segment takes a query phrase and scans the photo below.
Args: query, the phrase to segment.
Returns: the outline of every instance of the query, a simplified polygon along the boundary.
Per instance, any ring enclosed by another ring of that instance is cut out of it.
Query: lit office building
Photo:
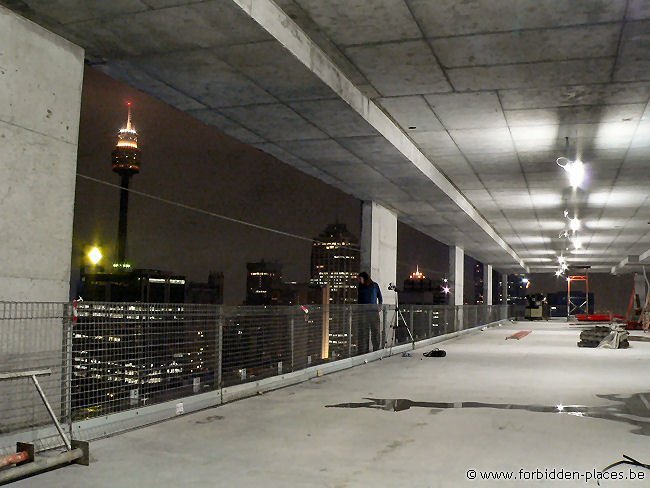
[[[358,240],[347,229],[345,224],[329,224],[320,235],[314,238],[312,245],[311,262],[311,282],[322,287],[329,285],[330,295],[330,303],[335,304],[357,303],[357,283],[356,278],[360,270],[360,252]]]

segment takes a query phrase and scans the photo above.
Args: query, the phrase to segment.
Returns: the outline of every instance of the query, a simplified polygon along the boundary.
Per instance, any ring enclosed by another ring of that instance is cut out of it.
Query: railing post
[[[61,385],[62,389],[61,396],[61,418],[67,422],[69,439],[72,439],[73,430],[72,423],[72,360],[73,356],[72,351],[72,317],[73,309],[71,303],[67,303],[63,305],[62,323],[63,331],[63,352],[61,376]]]
[[[215,389],[221,389],[223,384],[222,380],[223,366],[223,336],[224,314],[223,306],[217,306],[216,311],[217,316],[216,325],[217,330],[215,336],[216,342],[215,346],[216,354],[216,361],[215,380],[216,382]]]
[[[290,311],[290,327],[291,349],[291,371],[294,371],[294,365],[295,343],[295,326],[293,308],[291,308]]]
[[[385,303],[381,307],[381,331],[380,329],[381,336],[379,339],[385,350],[388,343],[388,334],[386,328],[388,325],[388,308]]]
[[[415,338],[414,331],[414,310],[413,305],[409,305],[409,327],[411,334],[412,337]]]
[[[348,358],[352,358],[352,313],[351,306],[348,305],[346,308],[348,312],[348,335],[347,333],[348,339]]]

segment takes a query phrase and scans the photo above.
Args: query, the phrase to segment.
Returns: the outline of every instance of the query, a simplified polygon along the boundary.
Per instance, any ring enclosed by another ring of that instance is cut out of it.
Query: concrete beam
[[[629,255],[621,260],[617,265],[613,266],[611,270],[611,274],[615,275],[619,271],[626,267],[633,266],[638,266],[641,260],[639,255]]]
[[[271,0],[231,0],[236,4],[326,84],[416,167],[419,171],[442,191],[515,261],[522,268],[526,267],[523,261],[469,201],[421,151],[393,120],[358,88],[323,50],[300,28],[296,22]]]

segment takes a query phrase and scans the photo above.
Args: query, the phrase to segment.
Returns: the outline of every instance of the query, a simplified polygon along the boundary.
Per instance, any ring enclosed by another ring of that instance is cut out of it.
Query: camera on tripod
[[[396,291],[396,289],[397,289],[395,284],[391,282],[391,284],[390,282],[387,289],[390,291]]]

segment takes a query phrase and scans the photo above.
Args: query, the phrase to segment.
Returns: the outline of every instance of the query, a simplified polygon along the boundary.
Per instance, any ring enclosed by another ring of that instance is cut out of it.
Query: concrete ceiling
[[[558,253],[564,252],[572,264],[590,264],[594,270],[624,269],[650,259],[650,208],[648,185],[650,178],[650,1],[632,0],[475,0],[469,3],[452,0],[255,0],[116,0],[111,2],[74,0],[0,0],[4,4],[86,48],[88,60],[103,70],[259,149],[358,197],[372,199],[396,211],[401,220],[443,242],[463,246],[467,253],[500,269],[554,270]],[[570,188],[564,171],[555,164],[556,157],[578,155],[586,162],[587,180],[576,192]],[[583,250],[568,253],[558,234],[567,227],[564,208],[581,218]]]

